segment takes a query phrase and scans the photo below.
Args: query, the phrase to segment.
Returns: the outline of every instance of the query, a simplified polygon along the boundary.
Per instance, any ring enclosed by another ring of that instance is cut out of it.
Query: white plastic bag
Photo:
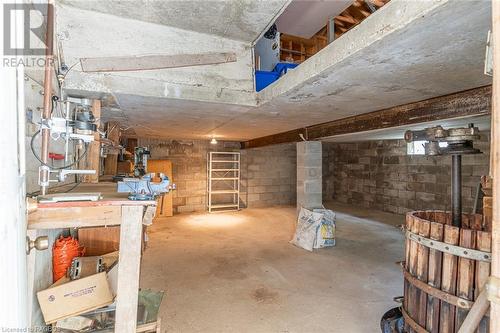
[[[295,245],[309,251],[313,250],[316,240],[317,234],[317,230],[320,225],[323,218],[323,214],[313,212],[302,207],[298,217],[296,231],[294,236],[290,242]]]
[[[313,209],[313,212],[323,214],[323,217],[321,222],[317,229],[316,238],[315,245],[314,243],[314,248],[321,248],[335,246],[335,228],[336,214],[332,210],[326,209]]]

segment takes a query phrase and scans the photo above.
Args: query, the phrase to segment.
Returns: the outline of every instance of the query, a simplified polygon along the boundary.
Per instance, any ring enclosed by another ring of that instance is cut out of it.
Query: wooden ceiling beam
[[[340,27],[345,27],[345,24],[341,21],[336,18],[334,19],[335,25],[335,26]]]
[[[461,92],[429,99],[350,117],[280,133],[250,140],[242,143],[243,148],[254,148],[263,146],[301,141],[300,133],[308,140],[317,140],[339,135],[362,132],[379,129],[384,129],[402,126],[409,126],[427,122],[471,116],[487,115],[491,114],[491,99],[492,89],[490,85]]]
[[[358,22],[356,19],[349,14],[345,12],[343,14],[335,17],[335,19],[336,19],[342,22],[353,24],[357,24]]]
[[[381,0],[365,0],[368,1],[375,5],[375,6],[380,7],[384,6],[385,2]]]

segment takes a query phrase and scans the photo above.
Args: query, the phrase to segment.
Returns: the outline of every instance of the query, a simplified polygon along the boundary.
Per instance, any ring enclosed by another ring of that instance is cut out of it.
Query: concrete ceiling
[[[229,140],[244,140],[443,95],[490,84],[492,80],[483,74],[484,55],[487,33],[491,24],[491,2],[486,0],[473,1],[443,0],[415,1],[393,0],[364,21],[269,87],[257,94],[253,92],[253,62],[250,44],[229,39],[130,19],[126,17],[84,10],[63,4],[58,6],[58,34],[62,37],[64,53],[70,64],[85,56],[133,55],[140,53],[183,53],[221,51],[236,51],[238,59],[236,63],[164,70],[120,73],[82,73],[77,66],[67,77],[66,86],[72,94],[106,98],[104,117],[112,117],[135,127],[135,135],[171,138],[206,138],[213,135]]]
[[[185,30],[214,35],[230,39],[248,42],[254,42],[262,32],[286,6],[290,0],[164,0],[144,0],[140,1],[126,0],[59,0],[60,3],[83,9],[151,23],[160,24]]]

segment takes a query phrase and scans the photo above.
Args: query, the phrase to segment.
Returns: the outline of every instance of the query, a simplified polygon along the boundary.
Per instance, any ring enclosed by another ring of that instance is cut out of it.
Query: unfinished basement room
[[[500,75],[500,0],[5,0],[0,7],[2,60],[0,68],[0,108],[4,117],[0,123],[2,187],[0,204],[5,218],[0,226],[0,332],[117,333],[403,333],[500,333]]]

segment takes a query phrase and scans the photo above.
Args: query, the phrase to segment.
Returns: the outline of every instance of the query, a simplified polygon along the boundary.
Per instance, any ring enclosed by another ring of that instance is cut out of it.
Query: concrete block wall
[[[304,141],[296,144],[297,146],[297,208],[304,207],[309,209],[322,207],[322,143],[319,141]]]
[[[284,144],[266,147],[242,150],[241,155],[242,166],[241,173],[241,186],[242,194],[241,199],[246,206],[251,207],[262,207],[274,205],[294,205],[296,200],[296,153],[295,144]]]
[[[323,182],[324,200],[333,200],[349,204],[400,214],[413,210],[428,209],[450,210],[450,200],[451,156],[432,157],[421,155],[407,155],[407,144],[402,140],[387,140],[385,141],[371,141],[351,143],[323,143]],[[464,211],[472,211],[476,189],[482,175],[488,174],[489,168],[489,134],[484,134],[480,141],[474,145],[484,153],[477,155],[463,155],[462,160],[462,198]]]
[[[280,145],[254,149],[240,150],[239,142],[219,141],[217,145],[210,144],[208,140],[176,140],[146,139],[138,138],[138,145],[149,147],[152,159],[168,159],[172,161],[173,169],[173,180],[178,189],[174,192],[173,204],[175,213],[206,211],[207,195],[207,152],[212,151],[241,151],[241,168],[240,199],[243,207],[262,207],[276,205],[287,205],[295,203],[295,182],[296,164],[295,145]]]

